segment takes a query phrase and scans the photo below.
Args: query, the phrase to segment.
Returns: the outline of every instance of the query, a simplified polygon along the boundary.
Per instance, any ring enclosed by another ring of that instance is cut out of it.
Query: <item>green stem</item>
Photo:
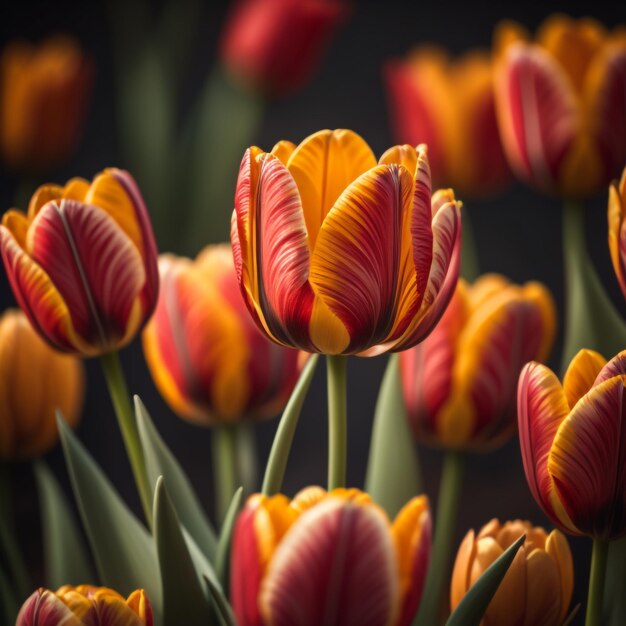
[[[218,521],[220,525],[224,519],[234,494],[239,486],[239,481],[237,467],[237,427],[233,425],[222,425],[214,428],[212,432],[212,455],[216,505]]]
[[[114,352],[99,357],[102,367],[112,402],[125,445],[146,519],[150,526],[152,523],[152,489],[148,481],[143,450],[141,444],[137,425],[118,352]]]
[[[340,355],[327,355],[327,381],[328,403],[329,437],[328,478],[328,489],[331,490],[336,488],[345,487],[346,481],[347,449],[347,371],[347,358]]]
[[[463,477],[464,455],[458,451],[448,451],[445,456],[440,487],[436,518],[434,539],[429,568],[422,596],[423,599],[414,622],[414,626],[432,626],[438,624],[440,620],[443,599],[442,595],[444,584],[448,579],[451,551],[455,530]]]
[[[566,285],[565,330],[562,367],[564,372],[575,354],[582,348],[594,349],[609,359],[626,345],[626,325],[606,293],[587,253],[585,239],[584,208],[581,203],[569,202],[563,208],[563,237],[565,284]]]
[[[240,422],[235,426],[236,432],[236,445],[237,475],[239,478],[239,483],[236,487],[243,486],[244,498],[258,490],[258,464],[256,448],[256,438],[253,424],[248,422]]]
[[[478,254],[478,250],[474,235],[474,231],[467,207],[465,204],[462,209],[462,220],[463,226],[461,256],[461,266],[460,273],[463,278],[471,282],[475,281],[478,277],[480,273]]]
[[[594,539],[593,545],[588,593],[588,597],[585,626],[600,626],[602,621],[602,614],[603,596],[607,566],[608,550],[609,543],[598,539]]]

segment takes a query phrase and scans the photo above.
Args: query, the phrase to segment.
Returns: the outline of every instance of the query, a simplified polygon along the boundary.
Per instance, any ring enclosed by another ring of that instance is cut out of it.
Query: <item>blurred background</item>
[[[242,153],[241,138],[249,133],[253,142],[268,151],[279,138],[297,142],[321,128],[351,128],[363,136],[378,156],[394,142],[382,69],[387,60],[404,55],[415,45],[433,41],[456,54],[475,47],[490,48],[494,26],[503,18],[513,18],[533,30],[549,12],[562,11],[575,17],[589,15],[612,27],[626,20],[624,2],[521,2],[507,6],[500,2],[475,3],[374,1],[353,2],[330,40],[318,66],[303,84],[286,92],[252,96],[227,85],[219,67],[219,42],[229,10],[229,2],[179,2],[176,18],[164,2],[150,4],[58,1],[54,3],[23,1],[5,5],[0,23],[0,50],[17,37],[36,42],[52,34],[68,33],[77,39],[88,57],[93,89],[85,104],[85,121],[76,143],[65,159],[40,173],[4,164],[0,173],[0,207],[23,206],[26,198],[44,181],[62,183],[75,175],[89,178],[108,165],[127,168],[138,178],[151,211],[159,204],[156,224],[159,249],[195,253],[201,244],[226,238],[237,166],[219,176],[222,188],[206,192],[204,205],[196,210],[185,186],[168,185],[162,174],[174,181],[182,164],[177,156],[194,151],[202,156],[199,175],[219,171],[224,141]],[[498,271],[517,282],[538,278],[550,287],[562,314],[563,278],[559,201],[539,194],[516,181],[505,192],[491,200],[468,202],[481,272]],[[545,519],[529,493],[522,467],[517,439],[492,454],[470,456],[457,531],[459,541],[469,528],[478,528],[494,516],[504,520],[518,517],[545,524]],[[160,397],[145,366],[139,339],[121,354],[131,391],[142,397],[163,437],[183,464],[207,509],[212,510],[211,431],[191,426],[176,417]],[[88,391],[79,436],[135,511],[141,509],[98,362],[88,362]],[[163,93],[172,112],[170,135],[178,137],[176,151],[167,155],[170,160],[139,172],[133,167],[143,156],[134,149],[133,114],[156,120],[147,142],[153,153],[171,144],[158,127],[160,101],[147,97],[132,112],[124,108],[122,91],[133,79],[151,86],[150,72],[138,60],[145,41],[160,50],[171,65],[172,79]],[[297,431],[285,484],[289,495],[306,485],[326,482],[326,401],[324,364],[320,362]],[[349,442],[348,481],[351,486],[363,486],[374,407],[386,357],[351,359],[349,363]],[[27,556],[41,580],[42,569],[36,494],[29,466],[12,466],[20,533]],[[605,192],[586,203],[588,249],[606,289],[623,314],[626,310],[608,257]],[[426,492],[436,502],[441,460],[440,452],[419,448]],[[571,540],[578,574],[574,603],[584,598],[590,545],[587,541]],[[256,426],[259,467],[263,467],[277,423],[274,419]],[[215,110],[203,109],[204,95],[212,89],[235,103],[215,119]],[[47,459],[69,495],[69,486],[60,449],[51,452]],[[202,212],[223,217],[217,227],[189,227]],[[3,309],[15,303],[3,272],[0,278],[0,303]],[[558,369],[562,337],[560,333],[549,365]],[[193,141],[217,133],[216,143]]]

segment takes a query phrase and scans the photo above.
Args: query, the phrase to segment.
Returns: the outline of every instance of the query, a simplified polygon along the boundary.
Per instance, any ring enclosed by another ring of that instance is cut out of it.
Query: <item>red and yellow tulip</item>
[[[31,198],[27,214],[12,209],[4,215],[0,229],[0,250],[15,297],[33,325],[51,345],[60,350],[93,357],[114,351],[127,344],[141,329],[152,313],[158,296],[157,252],[149,216],[136,183],[126,171],[108,168],[96,176],[92,182],[76,177],[63,186],[50,184],[40,187]]]
[[[585,535],[601,540],[613,539],[626,534],[626,466],[624,462],[626,389],[626,351],[620,353],[608,362],[598,353],[590,350],[581,350],[570,363],[562,384],[550,369],[536,362],[528,363],[520,374],[518,393],[518,414],[521,451],[527,480],[533,496],[548,517],[565,532],[576,535]]]
[[[261,329],[276,342],[308,351],[329,354],[376,353],[406,349],[422,340],[433,328],[451,298],[458,275],[461,227],[460,206],[451,190],[440,190],[431,196],[430,171],[425,147],[395,146],[384,153],[377,164],[371,149],[361,137],[349,130],[324,130],[310,136],[297,146],[282,140],[268,154],[255,146],[246,151],[239,172],[231,234],[237,274],[249,310]]]
[[[521,178],[544,190],[564,197],[579,198],[591,195],[609,183],[626,161],[626,30],[619,28],[611,32],[591,19],[574,20],[562,15],[554,15],[546,20],[540,28],[535,42],[531,41],[520,25],[512,23],[502,24],[496,34],[497,75],[496,82],[496,100],[502,138],[510,165]]]
[[[23,41],[12,42],[3,50],[0,59],[0,151],[6,164],[15,170],[40,170],[53,167],[68,157],[78,141],[91,89],[92,77],[92,64],[85,56],[77,42],[68,37],[53,37],[36,46]]]
[[[415,497],[402,508],[392,525],[382,509],[375,504],[367,494],[356,489],[338,489],[328,492],[317,486],[303,489],[291,502],[283,495],[269,497],[258,494],[250,497],[236,524],[231,559],[231,596],[233,608],[240,626],[291,626],[296,623],[302,626],[409,626],[418,607],[430,555],[431,521],[427,498],[423,496]]]
[[[488,567],[511,545],[522,535],[526,535],[525,542],[519,550],[484,614],[481,626],[509,626],[513,624],[520,626],[560,626],[564,623],[572,597],[574,578],[572,557],[567,540],[557,529],[548,534],[543,528],[533,526],[527,521],[515,520],[502,524],[494,518],[476,534],[472,529],[466,535],[459,549],[454,566],[450,594],[451,609],[455,609],[467,592]]]
[[[84,370],[81,361],[75,357],[58,353],[42,340],[32,328],[22,311],[11,309],[0,315],[0,460],[29,459],[43,455],[56,443],[58,435],[55,414],[58,409],[71,428],[78,422],[84,394]]]
[[[477,51],[470,52],[456,60],[449,58],[445,51],[429,45],[415,49],[404,59],[391,60],[385,67],[385,76],[395,137],[400,142],[415,145],[426,143],[434,180],[437,185],[449,185],[464,197],[484,197],[501,190],[510,179],[510,172],[502,148],[495,111],[492,61],[487,54]]]
[[[206,424],[216,422],[228,423],[245,418],[274,416],[284,406],[298,377],[298,352],[272,343],[259,330],[249,314],[239,289],[230,246],[226,244],[207,247],[195,261],[170,255],[162,255],[159,260],[161,286],[156,310],[143,335],[143,344],[147,362],[158,388],[173,410],[186,419]]]
[[[405,400],[412,429],[418,440],[451,449],[484,449],[497,446],[512,436],[516,430],[515,409],[515,386],[521,369],[528,360],[534,358],[541,360],[547,357],[554,338],[556,313],[551,295],[543,285],[534,281],[521,286],[510,283],[504,276],[489,274],[481,277],[471,285],[460,278],[452,301],[435,329],[427,339],[419,345],[400,354],[401,373]]]
[[[619,284],[624,295],[626,298],[626,228],[625,224],[626,212],[626,168],[624,168],[620,182],[614,181],[609,188],[608,217],[608,226],[609,230],[608,237],[610,253],[612,262]]]
[[[67,586],[62,587],[55,592],[41,588],[34,592],[25,602],[18,615],[16,626],[91,626],[95,624],[102,626],[153,626],[153,615],[148,597],[143,590],[134,591],[126,600],[116,592],[107,588],[82,585],[77,587]]]
[[[316,67],[323,51],[337,25],[344,19],[348,11],[347,3],[343,0],[238,0],[227,22],[221,43],[221,59],[233,75],[262,93],[273,95],[282,95],[296,89],[309,77]]]

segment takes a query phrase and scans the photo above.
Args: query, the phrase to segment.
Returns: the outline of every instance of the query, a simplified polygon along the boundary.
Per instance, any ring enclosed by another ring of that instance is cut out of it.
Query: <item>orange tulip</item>
[[[495,111],[492,63],[489,55],[473,50],[457,60],[450,59],[444,51],[434,47],[420,47],[404,58],[389,62],[384,69],[395,136],[399,142],[415,145],[427,143],[435,184],[451,186],[464,197],[483,197],[501,190],[511,177],[502,148]]]
[[[78,421],[84,393],[84,370],[81,361],[74,357],[61,354],[49,347],[35,332],[22,312],[12,308],[0,315],[0,460],[29,459],[43,455],[56,443],[58,435],[55,414],[56,409],[60,410],[68,424],[73,427]]]
[[[91,89],[92,77],[92,64],[85,56],[77,42],[68,37],[51,38],[36,46],[23,42],[11,42],[0,55],[0,151],[6,163],[12,168],[22,170],[39,170],[52,168],[67,158],[75,147],[80,134]]]
[[[242,161],[236,192],[231,234],[238,279],[250,311],[260,328],[275,342],[309,351],[330,354],[376,353],[403,350],[421,341],[432,329],[450,300],[458,275],[461,226],[459,204],[451,190],[440,190],[431,196],[430,171],[425,147],[395,146],[384,153],[378,164],[369,146],[357,134],[347,130],[324,130],[310,136],[297,146],[282,140],[269,154],[255,147],[247,150]]]
[[[248,312],[239,289],[230,247],[226,244],[207,247],[195,261],[163,254],[159,260],[161,288],[155,313],[143,336],[144,353],[153,377],[160,391],[174,411],[183,417],[199,423],[232,422],[245,417],[270,417],[279,412],[286,402],[298,377],[298,352],[278,346],[267,339],[258,329]]]
[[[539,29],[536,42],[531,42],[521,27],[512,23],[502,24],[496,34],[497,73],[496,78],[496,103],[504,146],[511,166],[521,178],[546,191],[573,198],[589,196],[609,183],[626,161],[626,31],[622,28],[610,32],[592,19],[573,20],[563,15],[553,15]]]
[[[34,592],[25,602],[18,615],[16,626],[91,626],[97,624],[101,626],[153,626],[153,615],[148,597],[143,590],[134,591],[126,600],[116,592],[107,588],[82,585],[77,587],[67,586],[62,587],[55,592],[41,588]]]
[[[431,521],[427,498],[423,496],[413,498],[398,514],[393,524],[367,494],[355,489],[338,489],[328,492],[316,486],[302,490],[291,502],[283,495],[269,497],[258,494],[250,497],[236,524],[231,557],[231,600],[239,626],[320,626],[408,626],[418,608],[430,554]]]
[[[543,528],[532,526],[529,522],[520,520],[510,521],[502,525],[497,519],[493,519],[476,534],[472,529],[468,532],[459,549],[453,571],[450,595],[451,609],[455,609],[469,589],[492,563],[524,533],[526,538],[490,603],[481,622],[481,626],[538,626],[560,626],[564,623],[572,597],[574,577],[572,556],[566,539],[557,529],[548,534]]]
[[[608,236],[610,253],[614,269],[624,296],[626,297],[626,228],[625,224],[626,212],[626,168],[624,168],[620,182],[614,181],[609,188],[608,217],[609,236]]]
[[[26,215],[16,210],[10,210],[3,217],[0,229],[0,252],[16,299],[38,332],[56,349],[88,356],[95,356],[115,351],[129,342],[151,316],[158,294],[157,252],[149,217],[138,187],[130,175],[123,170],[107,169],[96,176],[92,182],[77,178],[71,180],[63,187],[51,184],[40,187],[33,196]]]
[[[423,343],[400,354],[403,389],[411,426],[417,439],[433,445],[454,449],[487,449],[501,444],[512,436],[516,429],[515,406],[515,387],[521,368],[531,358],[543,359],[547,357],[554,338],[556,313],[550,292],[539,283],[531,282],[523,286],[514,285],[502,276],[492,274],[482,276],[472,286],[460,279],[451,303],[436,328]]]
[[[548,517],[564,531],[576,535],[585,535],[601,540],[613,539],[626,534],[626,467],[624,460],[626,429],[626,350],[620,353],[608,362],[598,353],[590,350],[581,350],[571,362],[561,384],[555,374],[547,367],[535,362],[528,363],[520,374],[518,392],[518,414],[521,451],[527,480],[533,496]]]

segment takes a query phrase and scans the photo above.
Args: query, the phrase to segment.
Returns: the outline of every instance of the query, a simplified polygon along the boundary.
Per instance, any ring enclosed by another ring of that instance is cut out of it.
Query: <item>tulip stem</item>
[[[217,519],[220,526],[223,521],[227,512],[234,494],[239,487],[237,452],[237,430],[235,425],[221,425],[214,428],[212,432],[212,455]]]
[[[328,402],[329,438],[328,476],[328,489],[330,490],[346,486],[347,446],[347,358],[340,355],[327,355],[327,380]]]
[[[585,626],[601,626],[602,619],[603,593],[607,566],[608,550],[609,542],[594,538],[593,544],[588,593],[588,597]]]
[[[139,494],[146,520],[151,527],[152,521],[152,489],[149,483],[145,466],[145,460],[138,429],[119,355],[116,351],[102,356],[100,360],[112,402],[125,445]]]
[[[432,626],[440,623],[443,600],[442,594],[445,582],[449,579],[450,559],[451,549],[454,537],[461,490],[463,478],[464,456],[462,452],[451,450],[446,453],[442,472],[437,509],[433,547],[431,554],[429,567],[422,596],[422,601],[413,626]]]

